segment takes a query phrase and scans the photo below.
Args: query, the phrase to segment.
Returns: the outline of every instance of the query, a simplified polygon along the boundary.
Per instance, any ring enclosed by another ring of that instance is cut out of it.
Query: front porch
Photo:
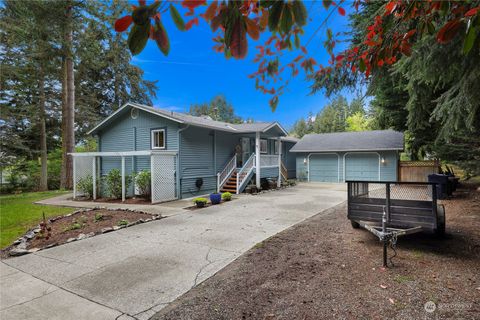
[[[277,177],[277,186],[281,187],[282,179],[287,180],[288,176],[287,170],[282,162],[282,145],[280,136],[275,138],[270,137],[262,139],[259,131],[255,135],[255,151],[250,153],[246,161],[244,142],[242,137],[242,146],[241,161],[239,161],[237,153],[228,161],[223,170],[217,173],[217,192],[229,192],[239,194],[244,190],[251,178],[255,175],[255,185],[259,190],[261,187],[261,179],[265,177]],[[272,140],[275,142],[273,154],[263,154],[268,152],[262,145],[262,140],[267,142]],[[238,162],[243,165],[238,166]]]

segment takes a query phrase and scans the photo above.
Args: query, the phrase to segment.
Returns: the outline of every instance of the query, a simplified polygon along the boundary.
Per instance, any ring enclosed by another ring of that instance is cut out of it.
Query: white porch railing
[[[248,178],[255,167],[255,155],[256,154],[252,153],[241,169],[239,171],[237,174],[237,180],[236,193],[239,194],[240,190],[247,181]]]
[[[278,167],[279,161],[279,156],[277,155],[261,155],[260,158],[260,166],[263,167]]]
[[[228,161],[224,168],[221,172],[217,173],[217,192],[221,191],[220,190],[231,175],[236,168],[237,158],[236,154],[235,154],[232,159]]]

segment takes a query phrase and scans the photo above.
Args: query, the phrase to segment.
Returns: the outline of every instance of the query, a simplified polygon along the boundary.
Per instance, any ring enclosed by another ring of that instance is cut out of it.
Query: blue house
[[[136,193],[135,186],[126,189],[125,176],[143,170],[151,171],[151,184],[152,202],[158,202],[191,197],[218,191],[242,192],[249,182],[253,180],[260,189],[260,178],[275,178],[280,186],[282,179],[295,178],[296,164],[295,156],[289,152],[298,139],[287,137],[287,133],[278,122],[263,122],[232,124],[213,120],[209,117],[195,116],[151,107],[134,103],[127,103],[101,122],[89,132],[98,139],[98,152],[72,153],[74,164],[74,197],[78,196],[77,183],[81,177],[92,174],[94,187],[101,176],[105,175],[115,167],[122,172],[122,198]],[[95,187],[94,198],[100,190]]]
[[[296,154],[296,171],[297,179],[315,182],[342,182],[346,180],[383,181],[398,181],[398,174],[399,152],[404,149],[404,138],[403,133],[390,130],[378,130],[374,131],[329,133],[323,134],[310,134],[303,137],[289,152]]]

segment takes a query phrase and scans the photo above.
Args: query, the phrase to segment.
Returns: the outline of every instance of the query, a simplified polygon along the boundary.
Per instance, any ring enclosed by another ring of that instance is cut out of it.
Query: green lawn
[[[16,195],[10,195],[0,196],[0,248],[4,248],[13,242],[17,238],[23,234],[29,229],[37,225],[42,220],[42,212],[45,212],[46,217],[56,216],[66,214],[73,211],[73,208],[58,207],[33,204],[33,202],[52,197],[67,193],[66,191],[48,191],[46,192],[36,192],[24,193]]]

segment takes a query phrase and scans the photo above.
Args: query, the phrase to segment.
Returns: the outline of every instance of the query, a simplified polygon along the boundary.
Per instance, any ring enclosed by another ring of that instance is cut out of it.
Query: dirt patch
[[[161,216],[138,211],[124,210],[92,209],[87,210],[80,210],[68,215],[49,219],[46,224],[47,229],[41,230],[40,226],[29,231],[13,245],[3,250],[0,255],[1,258],[7,258],[13,255],[20,255],[46,248],[94,236],[98,234],[114,231],[122,228],[149,221],[161,218]]]
[[[387,269],[382,269],[382,247],[378,239],[363,229],[352,229],[346,217],[346,204],[339,205],[307,220],[257,245],[225,268],[157,313],[152,319],[368,319],[382,319],[388,317],[394,319],[446,319],[457,318],[472,319],[477,318],[480,311],[480,213],[480,193],[473,188],[463,187],[456,194],[455,200],[443,201],[446,208],[446,238],[439,239],[427,234],[416,234],[399,239],[395,266]],[[429,301],[435,302],[436,310],[432,313],[425,312],[425,303]]]

